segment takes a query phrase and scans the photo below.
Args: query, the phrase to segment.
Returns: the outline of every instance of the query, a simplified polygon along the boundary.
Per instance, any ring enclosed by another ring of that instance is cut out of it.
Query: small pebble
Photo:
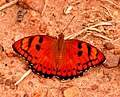
[[[42,13],[43,9],[45,5],[45,0],[19,0],[19,2],[18,2],[20,6],[24,7],[25,8],[29,8],[39,12],[40,13]]]
[[[107,77],[110,82],[112,79],[112,77],[108,75]]]
[[[15,97],[19,97],[21,96],[17,93],[15,93]]]
[[[4,84],[4,79],[6,78],[1,78],[0,80],[0,84]]]
[[[16,57],[17,55],[15,53],[11,52],[6,52],[6,55],[9,57]]]
[[[10,79],[6,79],[5,84],[8,86],[10,86],[12,82]]]
[[[31,81],[29,81],[28,84],[29,85],[32,87],[33,87],[33,82]]]
[[[115,67],[119,65],[120,56],[119,55],[115,55],[111,53],[110,53],[106,55],[106,59],[107,59],[105,63],[103,65],[107,68],[111,68]]]
[[[8,74],[11,75],[12,75],[12,74],[11,70]]]
[[[105,75],[109,75],[111,70],[106,68],[103,70],[103,74]]]
[[[0,0],[0,6],[4,5],[6,2],[6,0]]]
[[[116,48],[114,51],[115,56],[116,55],[119,55],[120,53],[120,48]]]
[[[112,21],[112,17],[110,16],[108,16],[106,17],[107,21]]]
[[[79,89],[77,87],[73,86],[73,87],[65,89],[63,92],[64,97],[73,97],[77,94],[79,93]]]
[[[4,57],[3,54],[4,49],[3,46],[0,45],[0,60],[3,60]]]
[[[4,51],[4,48],[1,44],[0,47],[0,51]]]
[[[90,18],[90,15],[87,13],[85,13],[84,16],[86,18]]]
[[[91,86],[91,89],[94,90],[98,89],[98,85],[95,84]]]
[[[111,43],[107,43],[103,45],[105,46],[104,47],[108,50],[114,49],[114,45]]]
[[[29,95],[28,94],[24,94],[23,97],[29,97]]]
[[[11,84],[10,87],[10,89],[15,89],[15,85],[13,84]]]
[[[0,78],[2,74],[0,71]]]
[[[5,66],[8,66],[6,63]]]
[[[0,79],[3,75],[4,76],[0,71]]]

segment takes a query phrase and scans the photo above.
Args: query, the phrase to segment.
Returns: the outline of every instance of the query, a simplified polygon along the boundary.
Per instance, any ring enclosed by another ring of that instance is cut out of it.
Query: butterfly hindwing
[[[51,76],[56,75],[56,67],[54,57],[55,57],[56,43],[56,38],[51,37],[44,35],[35,35],[37,36],[32,36],[26,37],[22,39],[19,40],[13,44],[13,48],[16,52],[24,57],[29,63],[30,68],[35,72],[41,75],[44,75],[46,77],[53,77]]]
[[[85,42],[77,40],[67,40],[66,39],[64,48],[63,52],[63,56],[62,60],[63,60],[59,68],[58,69],[57,75],[61,80],[62,78],[64,79],[73,78],[81,75],[86,71],[84,70],[88,70],[91,67],[95,66],[103,62],[104,62],[105,58],[103,54],[95,47]]]

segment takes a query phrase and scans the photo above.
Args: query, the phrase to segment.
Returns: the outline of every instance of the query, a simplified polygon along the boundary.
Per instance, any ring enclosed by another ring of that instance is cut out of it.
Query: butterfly
[[[67,80],[68,79],[72,79],[79,76],[82,76],[84,72],[90,68],[91,67],[93,67],[103,63],[105,61],[105,57],[102,52],[95,47],[86,42],[74,39],[66,40],[64,40],[64,36],[62,32],[61,34],[59,34],[58,38],[56,38],[46,35],[38,35],[26,37],[21,39],[14,43],[12,47],[13,47],[14,51],[20,55],[21,55],[27,60],[29,64],[28,64],[32,71],[38,74],[44,76],[42,77],[47,77],[52,78],[53,76],[60,79],[63,79]]]

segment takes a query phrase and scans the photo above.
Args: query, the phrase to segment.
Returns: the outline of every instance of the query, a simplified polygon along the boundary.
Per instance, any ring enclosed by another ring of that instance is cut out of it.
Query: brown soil
[[[120,38],[120,0],[45,0],[47,1],[41,0],[19,0],[19,4],[15,4],[11,6],[0,11],[0,97],[120,97]],[[13,51],[12,44],[19,39],[31,35],[43,34],[47,34],[54,37],[61,33],[65,29],[64,33],[65,37],[66,37],[72,34],[73,36],[77,33],[86,28],[90,28],[77,35],[76,39],[81,39],[79,40],[85,41],[95,46],[103,52],[106,57],[106,62],[102,65],[96,67],[89,70],[81,77],[70,80],[65,81],[61,81],[55,78],[50,79],[39,76],[31,72],[28,76],[17,85],[15,87],[14,83],[18,81],[24,73],[28,70],[27,66],[27,62]],[[13,0],[0,0],[0,6],[3,6],[7,3],[11,2]],[[106,22],[106,25],[98,23],[102,23],[102,22]],[[94,25],[98,24],[98,27]],[[95,26],[92,29],[91,26]],[[75,18],[72,20],[73,16]]]

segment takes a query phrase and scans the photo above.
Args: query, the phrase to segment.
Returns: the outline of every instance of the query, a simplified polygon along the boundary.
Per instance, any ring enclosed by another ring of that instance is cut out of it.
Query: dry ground
[[[0,11],[0,97],[120,97],[120,65],[119,67],[120,59],[120,0],[48,0],[44,1],[37,0],[31,1],[33,0],[20,0],[18,4],[11,5],[11,6]],[[54,37],[60,33],[65,29],[64,34],[68,39],[68,36],[72,34],[76,39],[80,39],[89,43],[95,46],[102,51],[105,55],[107,60],[105,64],[96,67],[89,70],[81,77],[66,81],[61,81],[55,78],[51,79],[44,78],[35,74],[31,72],[25,79],[15,86],[14,83],[18,81],[24,73],[28,70],[26,61],[14,52],[12,48],[12,44],[19,39],[30,35],[43,34],[47,34]],[[0,6],[3,6],[8,3],[12,2],[14,0],[0,0]],[[18,11],[20,16],[18,18]],[[75,18],[72,20],[73,16]],[[66,29],[67,24],[68,27]]]

